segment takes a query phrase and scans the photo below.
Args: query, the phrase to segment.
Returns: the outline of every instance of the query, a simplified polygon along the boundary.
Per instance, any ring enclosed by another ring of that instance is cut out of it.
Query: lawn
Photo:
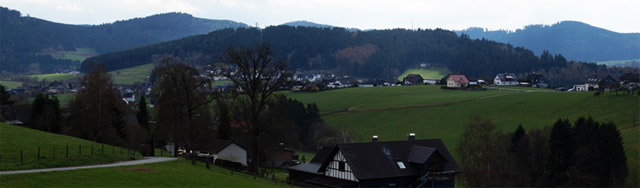
[[[10,175],[4,175],[0,176],[0,186],[3,187],[292,187],[290,185],[279,182],[276,184],[269,179],[251,176],[246,174],[235,172],[212,165],[210,169],[206,168],[203,163],[197,163],[197,165],[191,165],[191,163],[182,159],[174,161],[131,166],[113,167],[54,172]]]
[[[82,165],[108,163],[117,161],[130,160],[131,156],[127,155],[127,149],[102,144],[64,135],[50,133],[31,129],[14,125],[0,123],[0,152],[2,159],[0,166],[0,170],[18,170]],[[141,154],[137,153],[132,157],[141,158]],[[38,150],[40,150],[40,159],[38,159]],[[22,151],[22,165],[20,161]],[[68,158],[67,155],[67,145],[68,147]]]
[[[419,74],[424,79],[440,79],[447,75],[449,72],[448,70],[443,68],[444,69],[409,69],[404,72],[404,73],[397,77],[398,80],[401,81],[409,74]]]
[[[287,95],[307,103],[315,102],[323,112],[339,111],[343,109],[357,109],[338,113],[325,113],[323,117],[329,125],[338,129],[347,129],[357,135],[357,140],[363,142],[370,141],[372,135],[378,135],[380,140],[405,140],[407,133],[414,132],[418,138],[441,138],[445,143],[454,156],[462,131],[462,127],[471,116],[480,116],[490,119],[504,132],[513,132],[520,123],[527,129],[549,127],[559,118],[575,121],[578,117],[591,116],[597,121],[615,123],[622,133],[630,172],[628,180],[629,185],[640,186],[640,138],[639,130],[640,114],[640,101],[636,95],[618,96],[595,96],[590,92],[520,92],[491,90],[485,91],[475,91],[441,90],[436,86],[413,86],[411,87],[362,88],[354,88],[313,93],[292,93]]]
[[[14,89],[18,87],[22,86],[22,82],[10,81],[0,81],[0,85],[2,85],[6,88],[4,89]]]
[[[115,84],[133,84],[137,82],[141,83],[145,81],[148,77],[152,71],[154,67],[154,65],[150,63],[151,64],[147,64],[129,68],[123,69],[118,70],[109,72],[112,76]]]

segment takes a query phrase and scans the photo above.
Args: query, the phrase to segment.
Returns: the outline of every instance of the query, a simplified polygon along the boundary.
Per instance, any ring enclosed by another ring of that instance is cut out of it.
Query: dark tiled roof
[[[229,140],[213,139],[212,140],[211,139],[207,145],[206,143],[204,147],[202,147],[202,150],[205,151],[213,153],[217,153],[232,143],[234,143],[233,142]]]
[[[619,77],[620,82],[621,81],[636,82],[640,82],[640,74],[628,73],[626,73]]]
[[[298,165],[290,167],[289,169],[292,170],[301,171],[311,173],[322,174],[321,169],[322,164],[329,159],[332,155],[333,151],[336,147],[324,147],[319,151],[318,151],[312,160],[308,163]]]
[[[330,156],[331,158],[331,154],[334,148],[335,147],[324,147],[318,152],[317,152],[313,159],[309,162],[316,163],[324,163]]]
[[[412,176],[416,176],[420,174],[420,166],[413,165],[409,165],[410,154],[414,146],[425,148],[432,148],[438,151],[446,161],[444,166],[446,171],[461,172],[453,157],[449,152],[443,142],[439,139],[421,139],[423,140],[405,141],[373,142],[345,144],[340,144],[337,146],[339,150],[344,156],[357,179],[373,179],[391,177]],[[418,148],[414,152],[429,154],[429,149],[422,149]],[[406,168],[402,169],[398,166],[397,162],[403,162]],[[422,158],[417,156],[413,156],[413,160],[422,160]],[[323,168],[327,163],[324,163]]]
[[[513,73],[498,73],[497,75],[500,80],[503,81],[517,81],[517,76]]]
[[[408,161],[413,163],[424,164],[428,159],[436,150],[437,149],[429,147],[413,146],[409,152]]]

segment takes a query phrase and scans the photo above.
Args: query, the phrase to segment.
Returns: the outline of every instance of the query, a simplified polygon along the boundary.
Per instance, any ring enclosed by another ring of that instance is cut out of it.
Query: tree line
[[[410,30],[402,29],[363,31],[349,31],[343,28],[322,28],[279,26],[271,26],[264,29],[247,28],[227,29],[215,31],[205,35],[199,35],[114,53],[105,54],[87,59],[80,70],[87,71],[86,65],[90,62],[102,62],[107,64],[109,70],[113,70],[151,63],[166,55],[178,56],[188,64],[207,64],[218,61],[225,50],[225,46],[233,45],[246,47],[261,41],[268,41],[276,52],[273,56],[288,60],[290,69],[315,70],[329,70],[338,74],[369,78],[393,79],[407,69],[417,67],[422,63],[446,67],[454,73],[490,80],[498,73],[504,72],[525,73],[544,71],[545,76],[554,77],[550,81],[552,85],[581,83],[576,79],[595,74],[609,74],[612,70],[603,66],[593,69],[592,65],[569,61],[561,55],[545,51],[539,57],[527,49],[484,39],[470,39],[465,33],[459,36],[453,32],[440,29],[431,30],[427,29]],[[562,72],[551,72],[546,70],[568,69],[566,68],[585,70],[579,72],[579,76]]]
[[[474,187],[492,187],[496,186],[521,187],[555,187],[560,186],[583,187],[598,187],[623,186],[628,173],[627,163],[621,135],[614,123],[600,123],[590,118],[579,117],[573,124],[565,119],[558,119],[551,128],[525,130],[521,124],[514,132],[503,133],[489,120],[477,117],[472,117],[464,128],[463,138],[457,149],[463,173],[462,178],[467,185]]]

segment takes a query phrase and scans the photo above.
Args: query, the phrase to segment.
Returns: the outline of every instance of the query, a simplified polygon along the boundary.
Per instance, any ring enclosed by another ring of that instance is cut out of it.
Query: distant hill
[[[534,71],[555,70],[549,71],[549,75],[554,74],[553,82],[560,84],[578,83],[595,73],[617,75],[622,72],[607,73],[607,68],[593,64],[584,67],[582,63],[569,63],[562,55],[546,53],[540,58],[527,49],[487,40],[479,40],[457,35],[453,32],[439,29],[433,30],[408,30],[402,29],[363,31],[350,32],[342,28],[293,27],[289,26],[272,26],[260,30],[252,28],[225,29],[212,32],[205,35],[198,35],[176,40],[113,53],[104,54],[87,59],[82,64],[81,71],[85,72],[89,70],[89,63],[105,63],[109,71],[151,63],[165,56],[179,57],[187,63],[200,65],[216,62],[227,47],[251,47],[264,41],[270,43],[277,58],[288,60],[290,69],[315,70],[329,70],[337,74],[368,78],[394,79],[407,69],[416,68],[425,63],[438,67],[445,67],[453,73],[465,74],[469,76],[491,80],[496,73],[503,72],[528,73]],[[562,74],[556,70],[573,71],[573,74]]]
[[[455,32],[459,34],[463,33],[469,35],[470,38],[482,38],[524,47],[529,49],[537,54],[541,54],[545,49],[553,53],[558,53],[563,54],[566,58],[580,61],[591,62],[632,59],[636,59],[640,58],[640,33],[619,33],[596,27],[581,22],[573,21],[563,21],[550,26],[546,25],[531,25],[527,26],[523,29],[519,29],[514,32],[501,30],[497,31],[488,31],[482,28],[471,28]]]
[[[325,28],[334,28],[335,26],[325,24],[321,24],[303,20],[299,20],[301,21],[296,21],[288,22],[280,25],[298,27],[306,27]],[[355,31],[359,31],[359,29],[355,28],[344,28],[348,31],[354,32]]]
[[[185,13],[165,13],[142,18],[137,18],[99,25],[75,25],[63,24],[26,16],[22,16],[20,12],[0,6],[0,27],[2,31],[0,35],[0,66],[3,70],[13,72],[27,72],[31,63],[39,63],[39,68],[45,73],[57,68],[70,66],[74,63],[63,58],[45,57],[49,54],[76,50],[76,48],[94,49],[99,54],[128,49],[150,44],[177,39],[193,35],[206,33],[216,30],[227,28],[249,27],[245,24],[226,20],[214,20],[197,18]]]

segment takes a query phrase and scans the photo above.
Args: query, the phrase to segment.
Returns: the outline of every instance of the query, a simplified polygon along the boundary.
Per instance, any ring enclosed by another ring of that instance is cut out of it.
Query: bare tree
[[[128,109],[121,96],[114,86],[110,75],[104,71],[104,65],[99,65],[81,79],[81,83],[85,88],[78,91],[73,99],[70,103],[70,120],[71,134],[86,139],[103,143],[121,145],[126,145],[126,133],[125,126],[123,122],[124,114],[128,114]]]
[[[182,145],[189,151],[200,148],[206,136],[212,136],[207,134],[208,130],[207,127],[211,122],[208,105],[214,98],[206,93],[206,84],[210,82],[207,78],[201,77],[196,69],[188,65],[169,58],[161,59],[161,64],[155,68],[155,74],[159,81],[154,90],[158,100],[157,109],[158,107],[157,122],[159,126],[174,144],[174,152]],[[177,157],[177,151],[173,154]]]
[[[249,170],[253,172],[257,172],[258,166],[259,147],[258,138],[264,130],[265,126],[263,120],[267,104],[271,102],[273,94],[286,79],[285,72],[287,65],[286,61],[273,61],[273,52],[268,44],[264,43],[254,48],[228,48],[221,58],[221,62],[233,65],[237,68],[238,72],[234,75],[229,74],[225,75],[235,84],[236,90],[234,97],[237,101],[243,116],[242,118],[246,121],[250,139],[252,154]]]

